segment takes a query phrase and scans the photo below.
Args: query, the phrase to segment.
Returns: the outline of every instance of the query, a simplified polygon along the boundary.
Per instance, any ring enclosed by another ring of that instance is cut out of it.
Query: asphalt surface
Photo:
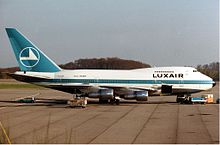
[[[211,143],[219,144],[219,104],[205,104],[207,105],[196,104],[192,105],[180,104],[175,103],[175,96],[160,96],[158,97],[151,97],[147,103],[138,103],[135,101],[123,101],[119,106],[107,104],[98,104],[97,101],[90,101],[88,105],[85,109],[76,108],[74,109],[65,104],[46,103],[30,104],[16,103],[0,102],[0,120],[8,134],[12,143],[96,143],[118,143],[122,144],[127,143],[133,143],[137,144],[142,143],[150,143],[154,144],[163,143],[187,143],[198,144]],[[0,89],[0,100],[3,101],[7,100],[12,101],[18,98],[30,96],[34,94],[41,93],[38,97],[42,98],[59,99],[67,99],[71,98],[71,95],[53,90],[45,89]],[[218,85],[207,93],[213,93],[216,101],[219,94]],[[200,92],[202,93],[195,94],[192,96],[198,96],[206,92]]]

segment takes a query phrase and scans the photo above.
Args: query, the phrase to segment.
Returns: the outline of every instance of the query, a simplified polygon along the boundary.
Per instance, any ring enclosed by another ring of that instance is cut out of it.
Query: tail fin
[[[8,35],[9,39],[15,55],[21,71],[25,71],[44,72],[57,72],[61,70],[62,69],[58,66],[49,58],[39,49],[30,41],[28,39],[15,29],[13,28],[6,28],[6,31]]]

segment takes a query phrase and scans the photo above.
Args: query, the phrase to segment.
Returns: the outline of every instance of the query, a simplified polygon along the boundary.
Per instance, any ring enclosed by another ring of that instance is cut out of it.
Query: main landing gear
[[[114,104],[119,105],[120,103],[121,98],[119,97],[112,97],[114,98],[110,99],[99,98],[99,103],[104,104],[111,103],[113,106]]]
[[[121,98],[119,97],[114,97],[111,101],[112,104],[116,103],[114,104],[118,105],[120,104],[120,102]]]
[[[179,94],[181,95],[177,95],[176,100],[177,103],[186,104],[188,104],[190,101],[190,94],[185,95],[183,94]]]

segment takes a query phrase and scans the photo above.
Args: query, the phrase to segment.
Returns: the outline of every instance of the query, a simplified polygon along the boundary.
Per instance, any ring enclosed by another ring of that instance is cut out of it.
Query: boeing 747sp
[[[139,101],[148,101],[148,96],[163,95],[177,95],[177,102],[181,101],[181,99],[187,98],[190,94],[211,89],[216,83],[209,77],[199,72],[195,68],[189,67],[161,67],[126,70],[105,70],[89,69],[67,70],[62,69],[56,64],[28,39],[14,28],[6,28],[9,39],[20,68],[20,70],[10,75],[17,80],[30,83],[57,90],[77,95],[77,97],[81,97],[98,98],[100,102],[109,101],[119,103],[120,98],[127,99],[133,99]]]

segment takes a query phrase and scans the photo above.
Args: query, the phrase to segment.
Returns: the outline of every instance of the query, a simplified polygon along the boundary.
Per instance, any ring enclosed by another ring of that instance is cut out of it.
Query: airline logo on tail
[[[26,67],[33,67],[38,64],[38,63],[40,59],[40,55],[39,53],[35,48],[31,47],[27,47],[25,48],[21,51],[19,55],[19,59],[22,65]]]

